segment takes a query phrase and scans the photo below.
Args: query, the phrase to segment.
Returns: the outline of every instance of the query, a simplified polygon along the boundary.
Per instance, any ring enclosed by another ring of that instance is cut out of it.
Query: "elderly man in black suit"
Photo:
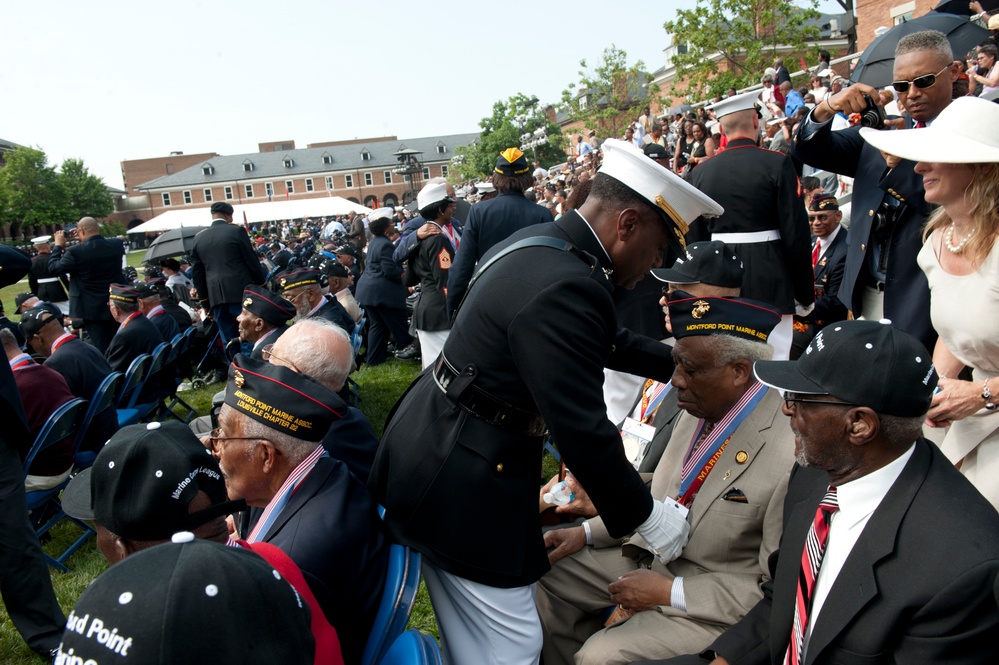
[[[525,227],[551,221],[551,215],[546,209],[524,198],[524,191],[533,185],[534,178],[526,158],[520,150],[514,147],[503,151],[498,157],[492,178],[492,183],[498,193],[498,197],[473,205],[461,235],[461,240],[452,265],[448,272],[447,309],[449,313],[454,312],[463,298],[476,265],[490,249],[513,233]]]
[[[101,237],[98,223],[93,217],[84,217],[78,223],[74,235],[81,243],[68,248],[65,232],[57,231],[54,235],[54,245],[48,266],[50,274],[70,274],[70,315],[83,321],[84,327],[92,342],[102,353],[106,351],[117,329],[117,324],[110,316],[107,306],[108,289],[112,283],[122,281],[122,267],[124,248],[120,240]]]
[[[344,463],[329,456],[320,443],[332,424],[345,413],[345,405],[337,396],[309,377],[285,367],[238,355],[230,365],[225,401],[218,418],[219,427],[208,441],[218,460],[230,499],[244,498],[252,509],[244,514],[239,535],[249,543],[268,542],[282,549],[302,570],[327,620],[335,627],[340,638],[345,663],[359,663],[382,593],[387,562],[388,546],[373,498]]]
[[[791,355],[791,359],[798,358],[818,331],[828,324],[847,319],[847,308],[838,297],[846,259],[849,231],[841,226],[842,215],[835,197],[825,194],[819,194],[812,198],[808,205],[809,224],[814,240],[812,251],[812,263],[815,287],[815,302],[811,308],[805,308],[795,316]]]
[[[119,326],[118,332],[114,336],[105,353],[105,357],[112,370],[125,373],[135,358],[142,354],[152,354],[156,347],[164,341],[157,327],[141,313],[138,302],[139,294],[131,285],[111,284],[108,307],[112,316]],[[149,378],[145,383],[139,398],[141,404],[157,400],[163,395],[173,391],[167,385],[173,381],[173,372],[163,371],[159,379]],[[169,374],[169,382],[164,378]]]
[[[320,285],[321,275],[319,270],[307,268],[285,274],[280,277],[279,282],[282,289],[284,298],[293,304],[297,312],[296,320],[302,320],[316,317],[325,319],[341,327],[350,335],[357,325],[337,298],[325,298]]]
[[[791,417],[797,465],[792,471],[784,508],[784,529],[780,550],[769,559],[772,582],[764,585],[764,597],[743,619],[716,639],[704,653],[667,662],[676,663],[814,664],[851,663],[995,663],[999,613],[995,591],[999,569],[999,514],[932,444],[919,436],[938,379],[930,357],[919,341],[890,324],[870,321],[842,321],[821,330],[798,361],[757,362],[753,368],[759,381],[785,392],[785,413]],[[866,372],[850,371],[857,366],[874,369]]]
[[[233,224],[233,207],[226,202],[215,202],[211,207],[212,221],[211,226],[198,234],[190,251],[194,283],[202,309],[214,316],[225,343],[238,337],[238,328],[236,320],[241,311],[240,301],[243,290],[248,284],[263,284],[266,276],[244,230]]]
[[[62,327],[62,314],[56,306],[48,303],[42,303],[26,311],[21,318],[20,326],[29,347],[44,359],[44,365],[56,371],[63,376],[73,395],[88,400],[92,400],[100,384],[113,371],[104,356],[93,346],[85,343]],[[95,416],[81,445],[81,450],[98,451],[118,429],[117,417],[114,409],[109,409]]]
[[[937,336],[930,320],[928,283],[915,258],[922,246],[922,231],[932,206],[925,202],[922,177],[914,171],[915,162],[901,159],[889,169],[885,157],[859,135],[860,126],[831,132],[832,119],[838,111],[848,114],[865,110],[868,98],[878,99],[878,90],[860,83],[849,86],[815,107],[799,127],[792,142],[791,155],[809,165],[854,178],[850,239],[839,298],[855,317],[876,320],[886,318],[921,341],[928,350],[933,350]],[[908,34],[898,42],[894,64],[894,87],[899,96],[899,105],[907,110],[906,127],[920,127],[932,122],[951,101],[952,83],[960,74],[946,36],[933,30]]]
[[[250,358],[263,359],[263,348],[276,342],[289,327],[286,322],[295,317],[295,305],[277,294],[257,285],[249,285],[243,291],[242,311],[237,319],[240,342],[253,344]]]

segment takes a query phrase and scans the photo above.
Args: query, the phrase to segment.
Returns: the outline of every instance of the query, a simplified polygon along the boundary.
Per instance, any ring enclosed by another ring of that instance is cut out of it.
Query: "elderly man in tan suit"
[[[752,364],[773,354],[765,339],[781,316],[763,303],[738,298],[695,297],[679,290],[669,293],[669,315],[676,343],[673,354],[677,366],[671,383],[683,411],[652,478],[652,497],[675,503],[690,523],[690,533],[679,557],[664,564],[637,534],[623,541],[610,538],[598,516],[575,527],[551,531],[545,537],[554,567],[539,583],[537,603],[544,629],[544,657],[546,665],[628,663],[636,660],[699,652],[728,627],[743,617],[762,597],[761,584],[768,579],[767,558],[778,546],[782,528],[782,505],[794,456],[794,436],[781,412],[782,395],[758,383],[752,372]]]

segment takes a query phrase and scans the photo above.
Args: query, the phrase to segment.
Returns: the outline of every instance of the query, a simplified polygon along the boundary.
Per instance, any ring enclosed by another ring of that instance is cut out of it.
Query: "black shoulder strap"
[[[567,241],[548,236],[538,236],[523,239],[513,243],[499,252],[485,263],[479,267],[470,281],[465,293],[454,312],[451,319],[452,325],[456,318],[457,314],[475,283],[487,269],[501,259],[514,252],[525,248],[544,247],[567,252],[575,256],[588,265],[591,269],[598,266],[596,258]]]

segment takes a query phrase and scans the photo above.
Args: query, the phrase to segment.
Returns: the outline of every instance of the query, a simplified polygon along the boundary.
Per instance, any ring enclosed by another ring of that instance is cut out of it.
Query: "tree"
[[[69,158],[62,163],[58,177],[65,194],[66,206],[66,219],[76,220],[86,216],[102,218],[114,211],[114,203],[102,178],[93,175],[80,159]]]
[[[671,61],[677,70],[670,91],[675,95],[685,94],[693,101],[709,98],[722,94],[730,87],[741,88],[758,83],[763,72],[778,56],[788,61],[807,52],[807,43],[819,37],[819,28],[813,23],[820,15],[816,9],[818,0],[803,0],[805,6],[798,6],[787,0],[706,0],[693,8],[677,10],[675,19],[664,24],[667,33],[673,35],[674,43],[686,45],[685,51],[674,55]]]
[[[121,222],[115,221],[104,221],[100,227],[100,232],[101,236],[108,238],[118,237],[127,235],[127,229]]]
[[[24,226],[42,225],[60,223],[65,220],[65,195],[55,169],[49,165],[45,153],[38,148],[19,147],[5,155],[6,164],[0,171],[0,225],[10,224],[10,232],[13,237]]]
[[[564,161],[564,138],[558,125],[550,121],[537,98],[519,93],[507,100],[495,102],[492,115],[480,121],[480,133],[478,143],[458,148],[453,164],[464,179],[484,178],[493,173],[497,157],[504,150],[511,147],[520,147],[526,154],[529,161],[535,158],[543,165],[551,165]],[[529,142],[538,143],[532,147]]]
[[[562,92],[562,103],[573,121],[583,121],[586,127],[596,130],[598,138],[618,138],[622,136],[626,125],[639,116],[643,108],[658,95],[659,89],[653,82],[653,76],[645,71],[645,64],[640,60],[628,67],[626,52],[614,45],[604,50],[601,64],[589,71],[586,60],[580,60],[579,81],[571,84]]]

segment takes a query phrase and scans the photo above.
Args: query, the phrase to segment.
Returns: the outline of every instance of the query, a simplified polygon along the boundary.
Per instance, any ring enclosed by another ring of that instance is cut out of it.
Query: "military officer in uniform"
[[[49,271],[48,265],[51,254],[50,236],[43,236],[32,239],[32,242],[38,254],[32,259],[31,269],[28,276],[30,289],[40,300],[50,302],[59,307],[63,314],[69,314],[69,306],[68,297],[62,280],[58,274],[54,274]]]
[[[456,201],[448,195],[445,184],[428,184],[418,194],[418,204],[420,212],[428,227],[434,227],[440,231],[420,242],[413,256],[409,259],[410,265],[406,273],[416,275],[420,288],[420,296],[414,307],[413,320],[421,346],[423,368],[425,369],[435,361],[449,334],[450,320],[447,297],[450,269],[460,242],[451,221],[456,208]]]
[[[193,280],[202,309],[214,315],[224,342],[238,337],[238,328],[236,320],[241,311],[241,297],[244,287],[249,284],[263,284],[265,275],[245,231],[233,223],[233,207],[224,201],[211,204],[212,225],[196,236],[190,254],[192,262]]]
[[[539,524],[537,491],[544,431],[550,431],[576,478],[584,485],[615,538],[636,530],[652,542],[663,560],[671,560],[685,543],[689,525],[672,503],[653,500],[637,472],[626,460],[617,428],[607,420],[602,397],[602,372],[605,365],[668,381],[673,369],[670,347],[618,328],[611,294],[615,284],[631,288],[660,264],[669,245],[681,247],[688,224],[699,216],[722,214],[721,206],[623,141],[607,140],[605,161],[584,204],[557,221],[520,230],[487,254],[456,317],[450,335],[432,371],[423,372],[395,407],[386,426],[369,482],[394,538],[423,554],[423,570],[444,641],[446,662],[536,663],[541,649],[541,629],[534,605],[534,584],[549,568]]]
[[[692,225],[687,241],[720,240],[733,248],[746,267],[741,296],[770,303],[782,313],[782,321],[770,336],[769,343],[775,348],[775,359],[789,358],[796,304],[806,307],[814,301],[813,279],[810,261],[809,228],[801,190],[792,162],[785,155],[758,148],[759,118],[756,106],[756,93],[752,92],[726,99],[712,106],[728,140],[727,149],[704,161],[693,171],[692,184],[722,205],[727,212],[716,220],[700,220]]]

